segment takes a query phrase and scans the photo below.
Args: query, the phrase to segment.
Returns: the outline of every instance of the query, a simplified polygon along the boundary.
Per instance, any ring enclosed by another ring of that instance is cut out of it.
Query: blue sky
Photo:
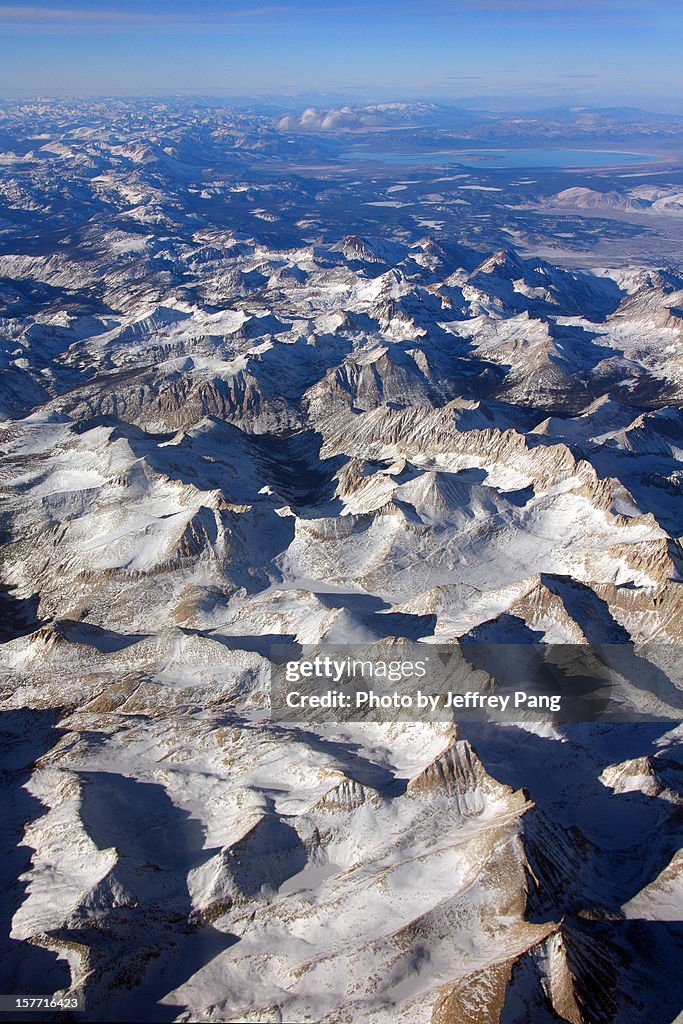
[[[639,105],[683,110],[683,79],[680,45],[683,34],[683,0],[473,0],[331,0],[313,3],[290,0],[182,0],[79,0],[5,4],[0,1],[0,96],[82,93],[90,95],[187,93],[232,96],[281,94],[372,99],[415,97],[518,103],[524,105],[552,102]]]

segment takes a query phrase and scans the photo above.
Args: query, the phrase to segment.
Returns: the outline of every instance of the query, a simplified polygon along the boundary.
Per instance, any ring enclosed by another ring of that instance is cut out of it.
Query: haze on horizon
[[[213,0],[89,0],[36,0],[32,3],[0,3],[0,96],[194,94],[234,97],[280,95],[345,97],[358,100],[409,97],[529,106],[551,103],[589,103],[597,105],[640,105],[654,109],[680,109],[683,87],[678,43],[683,31],[683,6],[675,0],[425,0],[417,8],[407,0],[332,0],[318,5],[302,0],[263,0],[254,4]]]

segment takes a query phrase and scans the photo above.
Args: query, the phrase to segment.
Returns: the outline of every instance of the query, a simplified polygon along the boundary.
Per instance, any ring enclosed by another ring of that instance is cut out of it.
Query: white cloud
[[[405,123],[433,108],[431,104],[384,103],[365,107],[345,106],[322,111],[312,107],[307,108],[298,118],[294,115],[283,116],[277,123],[278,129],[285,131],[334,131],[367,127],[380,127],[386,125]]]

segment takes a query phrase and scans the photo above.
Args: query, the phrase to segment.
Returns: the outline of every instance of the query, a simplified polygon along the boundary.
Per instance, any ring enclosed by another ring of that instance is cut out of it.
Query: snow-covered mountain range
[[[0,228],[0,447],[3,495],[1,703],[4,773],[2,992],[82,992],[88,1020],[319,1022],[670,1024],[682,1010],[681,730],[675,724],[533,726],[346,723],[298,726],[268,717],[267,657],[271,643],[505,643],[682,643],[683,279],[674,265],[569,267],[532,253],[432,229],[407,205],[383,233],[339,230],[338,213],[326,214],[349,180],[300,176],[290,160],[325,159],[326,140],[306,130],[283,172],[284,124],[252,114],[141,113],[123,104],[87,127],[65,106],[4,110]],[[431,205],[469,204],[458,178],[442,179]],[[554,198],[573,207],[598,207],[584,186],[570,186]],[[493,210],[501,186],[475,184],[477,209]],[[641,186],[634,200],[658,208],[671,193]],[[348,183],[372,196],[376,180]]]

